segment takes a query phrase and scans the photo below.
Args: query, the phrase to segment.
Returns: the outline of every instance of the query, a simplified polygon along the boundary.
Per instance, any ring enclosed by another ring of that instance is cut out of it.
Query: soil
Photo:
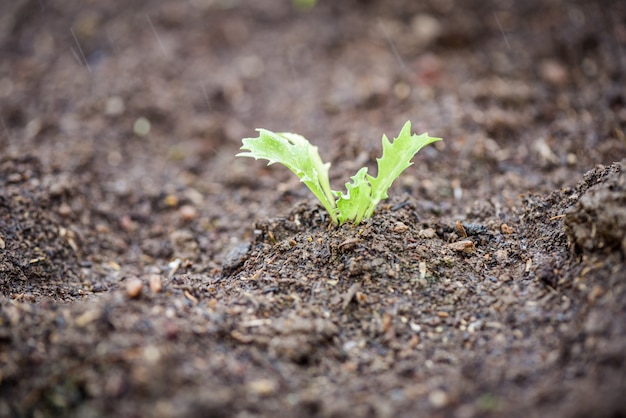
[[[281,416],[316,417],[617,417],[626,416],[626,166],[626,2],[535,0],[524,2],[359,0],[320,2],[310,10],[297,9],[290,1],[193,1],[83,2],[19,0],[0,4],[0,416],[223,417]],[[383,133],[393,138],[408,119],[414,130],[445,138],[420,152],[369,221],[335,227],[303,184],[284,167],[235,157],[243,137],[254,136],[257,127],[302,133],[318,146],[323,159],[332,162],[331,182],[336,190],[363,165],[374,171]]]

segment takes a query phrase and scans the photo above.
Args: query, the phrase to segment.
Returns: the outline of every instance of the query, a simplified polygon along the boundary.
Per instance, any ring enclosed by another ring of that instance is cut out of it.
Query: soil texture
[[[626,417],[626,2],[533,0],[525,2],[359,0],[321,1],[309,10],[286,0],[87,2],[17,0],[0,4],[0,417],[257,417]],[[284,167],[236,157],[243,137],[255,136],[254,128],[301,133],[318,146],[323,159],[331,162],[331,184],[338,190],[363,165],[374,174],[383,133],[392,139],[408,119],[416,132],[444,138],[421,151],[368,221],[336,227],[303,184]]]

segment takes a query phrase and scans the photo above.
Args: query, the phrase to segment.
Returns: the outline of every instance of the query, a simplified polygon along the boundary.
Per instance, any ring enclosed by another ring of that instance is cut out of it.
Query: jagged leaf
[[[260,137],[252,138],[244,138],[241,149],[248,151],[237,154],[239,156],[269,160],[268,165],[279,163],[287,167],[298,176],[320,201],[330,215],[334,223],[337,223],[335,212],[335,202],[328,175],[330,163],[323,163],[319,155],[318,148],[309,143],[303,136],[291,133],[276,133],[263,129],[257,129]]]
[[[365,218],[371,217],[378,203],[383,199],[388,197],[387,192],[393,183],[405,169],[413,164],[411,161],[420,149],[429,144],[441,140],[441,138],[429,137],[427,133],[421,135],[411,134],[411,122],[407,121],[400,132],[397,138],[392,142],[383,134],[382,143],[383,150],[382,157],[377,159],[378,171],[376,178],[368,174],[368,180],[372,188],[372,193],[368,208],[365,213]]]

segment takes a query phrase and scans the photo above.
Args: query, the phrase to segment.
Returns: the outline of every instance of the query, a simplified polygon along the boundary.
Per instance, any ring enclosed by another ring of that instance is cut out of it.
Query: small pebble
[[[179,201],[176,195],[169,194],[165,197],[164,202],[167,207],[174,207],[178,206]]]
[[[160,276],[156,274],[152,274],[150,277],[149,281],[149,285],[150,289],[153,293],[159,293],[162,289],[162,281]]]
[[[493,254],[495,259],[500,263],[505,262],[508,258],[508,251],[505,249],[498,249]]]
[[[427,273],[427,269],[426,262],[422,261],[419,262],[420,279],[424,279],[425,278]]]
[[[62,217],[67,217],[72,214],[71,213],[72,211],[70,206],[66,203],[63,203],[59,206],[58,211],[59,215],[64,216]]]
[[[445,407],[448,403],[448,395],[442,390],[434,390],[429,394],[428,398],[431,405],[436,408],[441,408]]]
[[[133,127],[133,131],[136,135],[141,136],[145,136],[149,134],[151,127],[149,120],[144,117],[139,117],[134,123]]]
[[[126,286],[126,291],[128,296],[133,299],[138,298],[140,295],[143,287],[143,283],[140,279],[136,278],[132,278],[127,281]]]
[[[97,310],[92,310],[86,312],[82,314],[76,318],[75,323],[78,327],[84,327],[88,325],[98,319],[101,315],[99,311]]]
[[[117,96],[114,96],[107,99],[105,105],[105,114],[109,116],[115,116],[123,114],[125,110],[125,105],[123,99]]]
[[[120,220],[120,225],[122,229],[128,232],[132,232],[136,231],[138,226],[137,226],[136,222],[133,221],[129,215],[124,215]]]
[[[179,210],[179,212],[180,216],[183,221],[190,221],[194,219],[198,216],[198,213],[196,208],[190,205],[183,205]]]
[[[401,82],[397,82],[393,87],[393,92],[396,97],[397,98],[401,100],[405,100],[410,97],[411,92],[411,88],[407,83]]]
[[[569,75],[566,67],[558,61],[550,59],[547,59],[542,62],[540,66],[540,72],[543,79],[547,82],[554,85],[561,86],[566,84],[569,80]]]
[[[436,17],[426,14],[419,14],[414,16],[411,22],[411,27],[414,38],[422,47],[433,43],[442,31],[442,25]]]
[[[394,227],[393,231],[397,233],[401,233],[406,231],[410,228],[407,225],[402,222],[397,222]]]
[[[599,285],[595,285],[588,294],[587,299],[590,304],[594,304],[604,293],[604,289],[600,286]]]
[[[473,241],[469,240],[461,240],[463,241],[454,242],[447,245],[454,251],[466,253],[473,253],[476,249],[474,244]]]
[[[576,165],[578,161],[576,154],[572,153],[568,153],[566,156],[566,163],[571,166]]]
[[[251,392],[261,396],[268,396],[274,394],[278,389],[278,385],[276,381],[268,379],[260,379],[248,383],[248,390]]]

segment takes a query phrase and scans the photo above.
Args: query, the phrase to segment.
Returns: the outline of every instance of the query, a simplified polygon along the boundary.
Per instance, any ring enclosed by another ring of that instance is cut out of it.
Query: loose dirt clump
[[[64,185],[59,182],[53,182],[53,176],[42,177],[42,169],[40,161],[32,155],[18,159],[5,159],[0,161],[0,248],[2,252],[0,260],[0,291],[3,295],[31,299],[42,296],[63,298],[77,296],[80,290],[77,260],[78,242],[77,232],[62,227],[60,220],[70,214],[71,209],[62,199]],[[61,283],[56,282],[57,277],[65,277]]]
[[[619,164],[615,164],[607,170],[598,169],[603,177],[601,182],[595,178],[596,171],[587,174],[584,182],[589,185],[587,190],[581,190],[582,195],[579,199],[575,207],[568,211],[565,221],[565,226],[567,234],[578,254],[591,252],[595,250],[601,253],[604,248],[608,252],[621,249],[623,254],[626,258],[626,204],[626,178],[623,172],[623,166],[626,161],[623,161]]]

